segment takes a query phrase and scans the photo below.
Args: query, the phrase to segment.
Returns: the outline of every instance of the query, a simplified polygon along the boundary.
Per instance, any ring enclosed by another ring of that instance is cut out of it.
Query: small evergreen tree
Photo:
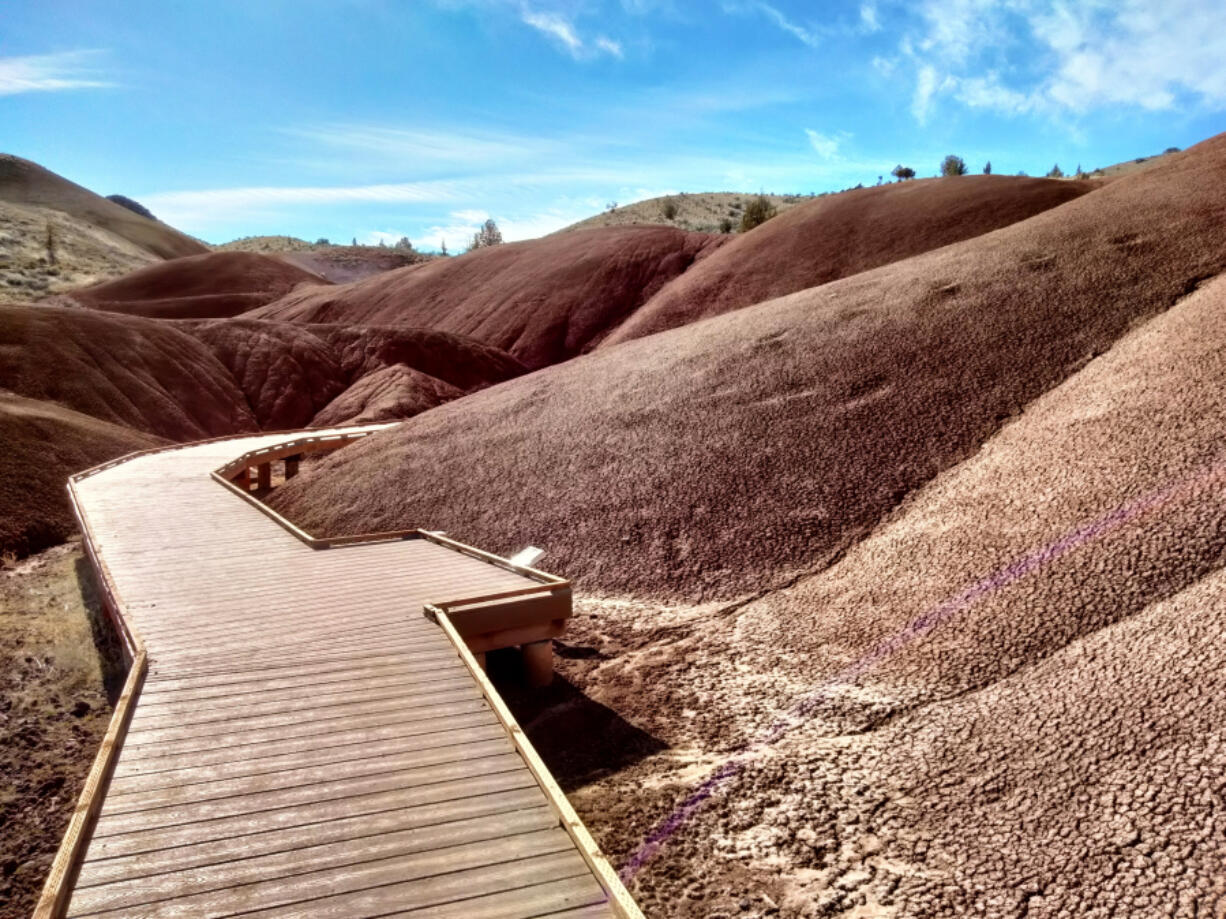
[[[915,169],[898,164],[890,173],[901,182],[915,177]]]
[[[56,242],[57,242],[54,225],[49,220],[46,225],[46,235],[45,242],[48,264],[53,265],[57,264]]]
[[[1063,178],[1064,174],[1057,162],[1053,167],[1045,176],[1049,178]]]
[[[399,250],[412,251],[413,249],[411,242],[407,236],[403,236],[394,244],[394,248]]]
[[[481,229],[475,232],[469,251],[501,244],[504,242],[501,232],[492,218],[486,220]]]
[[[356,238],[357,237],[353,237],[351,244],[355,248],[358,244]]]
[[[940,175],[945,176],[959,176],[967,174],[967,168],[964,160],[960,157],[951,154],[945,157],[941,165]]]
[[[992,174],[992,165],[989,159],[985,164],[983,168],[983,174],[988,175]]]
[[[445,240],[444,238],[441,242],[441,249],[440,251],[442,256],[448,256],[448,252]]]

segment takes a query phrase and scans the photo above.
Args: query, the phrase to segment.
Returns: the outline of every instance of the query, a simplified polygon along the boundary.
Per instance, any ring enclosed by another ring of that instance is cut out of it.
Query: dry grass
[[[758,195],[751,193],[719,192],[687,193],[653,198],[617,207],[571,225],[557,232],[565,233],[573,230],[636,225],[659,225],[697,232],[720,233],[722,220],[730,220],[734,233],[739,226],[746,204]],[[780,214],[798,204],[812,200],[816,196],[796,195],[764,195]],[[665,216],[667,204],[675,207],[676,213],[671,219]]]
[[[157,257],[122,239],[53,209],[31,205],[21,205],[0,201],[0,296],[23,300],[31,300],[115,277],[158,261]],[[54,239],[54,261],[49,255],[46,242],[48,225],[52,228]]]

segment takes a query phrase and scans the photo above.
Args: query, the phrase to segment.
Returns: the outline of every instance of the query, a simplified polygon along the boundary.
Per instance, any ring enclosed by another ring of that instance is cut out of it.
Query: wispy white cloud
[[[828,160],[834,159],[838,154],[838,149],[843,136],[825,135],[811,129],[804,129],[813,150],[822,158]]]
[[[867,32],[875,32],[880,31],[882,27],[879,19],[877,7],[875,3],[870,2],[861,4],[859,11],[862,29]]]
[[[803,43],[811,47],[817,47],[820,42],[816,32],[789,19],[782,11],[768,3],[759,1],[753,5],[758,10],[782,30],[790,34]]]
[[[332,148],[359,153],[366,157],[386,158],[399,163],[409,163],[415,171],[435,164],[448,167],[502,164],[519,159],[533,159],[547,155],[557,147],[551,142],[537,137],[493,132],[408,129],[374,125],[331,123],[312,127],[286,129],[284,133]]]
[[[1186,108],[1217,112],[1226,109],[1226,13],[1219,0],[1169,0],[1158,5],[1147,0],[1093,0],[1075,5],[1056,0],[925,0],[921,7],[922,32],[904,38],[899,50],[914,63],[915,83],[912,112],[921,123],[929,116],[938,97],[946,96],[972,108],[988,109],[1011,115],[1037,113],[1059,118],[1109,106],[1124,106],[1153,111]]]
[[[32,92],[63,91],[81,89],[107,88],[116,85],[99,73],[96,66],[98,59],[102,52],[94,50],[79,50],[49,54],[0,58],[0,96]]]
[[[523,7],[520,12],[521,21],[556,41],[574,58],[579,59],[603,54],[619,58],[623,57],[623,50],[620,43],[602,35],[588,41],[581,37],[573,23],[559,13]]]
[[[576,56],[584,49],[584,44],[575,31],[572,25],[557,14],[524,9],[520,16],[524,23],[536,29],[557,40],[570,51],[572,55]]]
[[[595,40],[595,46],[600,50],[615,57],[622,58],[624,54],[621,43],[600,35]]]

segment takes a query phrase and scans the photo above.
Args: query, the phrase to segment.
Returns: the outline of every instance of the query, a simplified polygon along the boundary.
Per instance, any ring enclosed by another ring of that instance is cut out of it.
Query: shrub
[[[732,232],[733,228],[733,222],[729,217],[725,217],[720,221],[719,228],[721,233],[728,234]]]
[[[959,176],[967,174],[967,168],[964,160],[960,157],[951,154],[945,157],[941,164],[940,174],[943,176]]]
[[[679,208],[677,202],[672,198],[665,198],[661,204],[661,213],[666,220],[673,220],[678,216]]]
[[[485,221],[480,230],[475,233],[469,251],[501,244],[504,240],[501,233],[494,220],[490,218]]]
[[[107,199],[139,215],[151,220],[157,219],[149,210],[139,203],[134,200],[122,195],[116,194],[107,196]]]
[[[898,164],[890,173],[900,181],[913,179],[916,173],[914,169]]]
[[[762,224],[776,215],[776,209],[764,195],[759,195],[746,205],[741,219],[740,232],[744,233]]]
[[[1181,152],[1181,148],[1176,146],[1172,146],[1167,148],[1162,152],[1165,154],[1169,154]]]
[[[330,241],[326,238],[320,238],[316,241],[315,245],[320,246],[329,246],[331,245]]]

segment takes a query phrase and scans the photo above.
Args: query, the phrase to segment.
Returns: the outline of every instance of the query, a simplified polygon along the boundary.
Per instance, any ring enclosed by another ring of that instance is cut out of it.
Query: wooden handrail
[[[112,622],[121,641],[129,668],[122,692],[113,711],[106,733],[91,766],[69,824],[44,883],[40,897],[33,914],[34,919],[61,919],[66,913],[70,899],[138,699],[148,671],[148,658],[143,640],[124,618],[118,590],[108,568],[97,553],[95,535],[87,519],[81,511],[75,489],[75,480],[69,480],[68,487],[70,504],[83,534],[83,544],[99,579],[103,606]]]
[[[511,712],[455,627],[446,611],[436,604],[426,606],[427,616],[437,622],[479,687],[483,695],[508,734],[516,750],[544,792],[548,802],[606,895],[608,903],[619,919],[643,919],[643,915],[609,861],[603,854]]]

